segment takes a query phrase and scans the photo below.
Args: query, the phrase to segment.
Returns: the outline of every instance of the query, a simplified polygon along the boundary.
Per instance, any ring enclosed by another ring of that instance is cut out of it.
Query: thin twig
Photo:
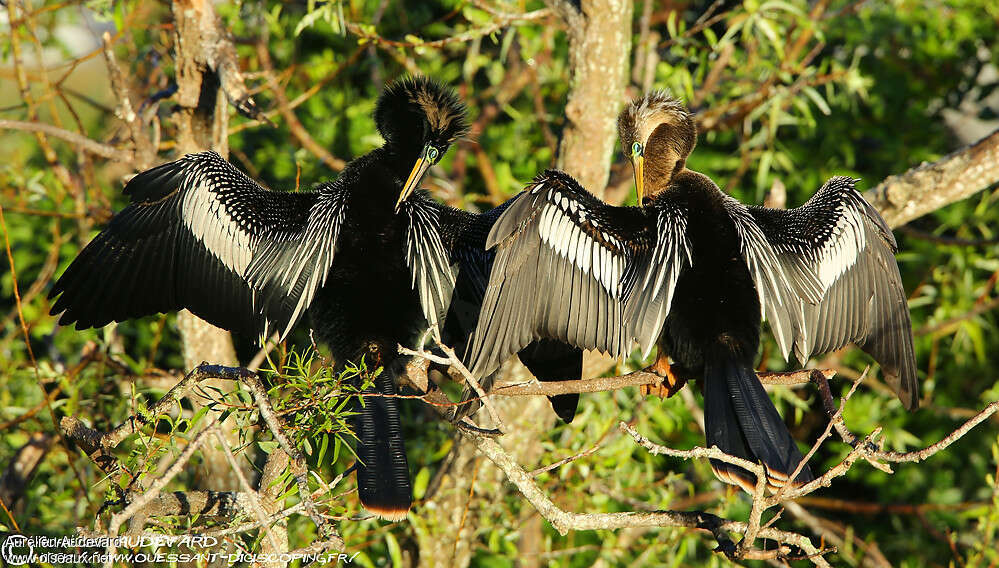
[[[131,162],[133,153],[98,142],[80,134],[57,127],[53,125],[37,122],[0,119],[0,129],[27,131],[47,134],[63,140],[87,152],[106,158],[124,162]]]
[[[132,501],[120,512],[112,515],[108,528],[108,535],[112,537],[117,536],[122,523],[131,518],[159,495],[163,488],[179,473],[183,470],[192,456],[205,442],[217,424],[217,417],[212,417],[206,427],[197,434],[185,448],[174,462],[163,475],[158,478]],[[107,560],[104,565],[108,568],[112,567],[112,560],[115,549],[113,537],[106,549]]]
[[[495,424],[495,430],[503,431],[503,421],[500,414],[493,405],[477,380],[456,355],[454,350],[442,343],[435,329],[430,328],[438,348],[445,354],[444,358],[428,353],[422,344],[430,333],[424,335],[421,339],[419,349],[413,350],[400,345],[398,349],[400,353],[426,359],[441,364],[448,365],[453,369],[457,370],[466,383],[471,386],[483,403]]]
[[[530,477],[535,477],[558,468],[565,464],[588,456],[594,453],[601,447],[598,443],[581,452],[557,461],[547,466],[542,467],[529,472]]]
[[[271,515],[265,510],[260,498],[260,494],[251,487],[229,446],[228,442],[216,424],[212,429],[212,433],[222,448],[222,452],[237,478],[243,491],[248,497],[252,510],[261,524],[261,528],[268,539],[272,551],[285,552],[287,548],[287,543],[281,544],[270,529],[270,525],[266,524]]]

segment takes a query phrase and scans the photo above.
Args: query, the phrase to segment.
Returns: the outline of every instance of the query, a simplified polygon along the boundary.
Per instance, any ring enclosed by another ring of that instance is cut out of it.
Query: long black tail
[[[359,441],[356,451],[359,461],[357,469],[357,484],[360,501],[365,508],[372,513],[389,520],[403,520],[412,504],[412,494],[410,474],[399,417],[398,399],[384,396],[364,396],[363,401],[355,399],[353,410],[356,414],[353,419],[353,428]],[[375,380],[375,385],[363,392],[387,395],[396,395],[394,379],[388,365],[382,372]]]
[[[540,339],[530,344],[518,353],[519,358],[535,377],[541,381],[559,381],[573,379],[579,380],[582,376],[582,368],[583,350],[555,340],[547,339]],[[572,422],[577,409],[579,397],[578,393],[548,396],[553,409],[560,419],[567,423]]]
[[[730,353],[705,362],[704,371],[705,428],[708,447],[716,445],[726,453],[755,462],[762,462],[768,474],[767,483],[773,488],[784,485],[803,458],[781,417],[751,367],[741,363]],[[720,480],[737,485],[750,492],[755,491],[756,479],[752,473],[740,467],[711,459],[712,468]],[[803,484],[814,478],[806,464],[795,480],[795,484]]]

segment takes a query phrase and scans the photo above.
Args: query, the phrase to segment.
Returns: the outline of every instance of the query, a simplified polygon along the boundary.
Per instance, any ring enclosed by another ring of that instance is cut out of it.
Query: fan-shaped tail
[[[403,520],[412,504],[412,493],[410,475],[399,416],[398,399],[391,397],[397,394],[393,377],[387,368],[376,378],[373,387],[363,390],[363,394],[390,395],[386,396],[366,396],[355,399],[353,425],[358,441],[356,451],[359,461],[357,472],[357,484],[360,501],[367,510],[387,520]]]
[[[704,373],[705,427],[708,446],[716,445],[725,453],[763,464],[768,474],[767,484],[774,488],[785,485],[803,458],[781,417],[751,367],[738,362],[732,355],[727,354],[705,362]],[[721,480],[741,487],[748,492],[755,491],[756,479],[754,474],[740,467],[716,460],[711,460],[712,469]],[[795,479],[794,485],[805,484],[815,478],[806,464]]]

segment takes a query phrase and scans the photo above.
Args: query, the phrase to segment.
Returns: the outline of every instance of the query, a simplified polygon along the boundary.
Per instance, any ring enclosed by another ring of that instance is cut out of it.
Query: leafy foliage
[[[642,3],[636,5],[633,91],[668,87],[696,108],[702,134],[689,164],[744,201],[758,203],[778,179],[788,188],[788,206],[798,205],[834,173],[860,177],[864,187],[961,147],[960,132],[944,118],[956,108],[969,121],[995,125],[995,63],[999,58],[999,9],[992,0],[855,2],[649,0],[653,8],[643,24]],[[381,144],[370,115],[382,83],[405,73],[423,72],[457,87],[476,123],[473,136],[447,155],[428,182],[435,195],[456,206],[481,210],[497,205],[554,162],[569,81],[568,44],[554,16],[521,22],[515,14],[544,8],[541,2],[424,2],[230,3],[215,7],[237,42],[239,57],[275,127],[234,115],[230,119],[231,160],[270,187],[293,189],[337,175],[310,152],[277,109],[278,98],[263,78],[274,75],[306,133],[333,156],[348,160]],[[54,444],[11,512],[23,532],[61,537],[90,522],[119,488],[154,474],[161,458],[177,454],[203,415],[184,406],[160,417],[119,451],[128,472],[107,479],[80,451],[57,440],[57,419],[77,415],[99,431],[112,428],[162,396],[164,371],[184,365],[172,315],[150,317],[99,330],[61,329],[47,313],[49,283],[125,201],[119,189],[131,166],[80,152],[71,144],[15,130],[0,131],[0,196],[10,260],[0,280],[0,464],[7,464],[35,431],[51,436]],[[910,297],[925,408],[910,416],[876,379],[868,379],[847,408],[847,422],[857,432],[883,426],[890,448],[910,449],[934,442],[999,394],[999,244],[999,194],[994,189],[915,221],[898,235],[900,268]],[[100,57],[87,57],[97,46],[93,31],[111,29],[140,111],[155,114],[163,133],[159,157],[168,159],[176,134],[170,99],[154,100],[175,74],[169,9],[165,5],[131,1],[31,5],[31,17],[6,28],[0,56],[10,62],[16,44],[30,80],[22,90],[10,68],[0,76],[0,119],[43,121],[122,148],[129,135],[112,113],[114,102]],[[855,566],[883,555],[893,564],[990,566],[999,561],[999,440],[994,419],[927,463],[899,465],[891,476],[861,465],[821,495],[830,501],[802,504],[845,541],[836,560]],[[690,447],[703,442],[692,408],[680,398],[640,401],[633,390],[583,395],[579,417],[530,439],[537,468],[599,445],[598,451],[537,477],[556,502],[576,512],[695,507],[742,519],[749,513],[745,497],[715,480],[706,464],[648,455],[615,426],[622,419],[671,447]],[[449,474],[477,478],[461,527],[473,531],[473,563],[505,567],[524,557],[524,535],[539,531],[533,559],[547,565],[722,564],[697,532],[670,530],[558,534],[546,526],[528,528],[535,511],[492,474],[489,465],[472,460],[468,470]],[[273,399],[322,479],[331,480],[351,462],[344,396],[350,373],[368,373],[362,365],[336,377],[321,364],[322,355],[308,349],[276,354],[269,377]],[[329,503],[348,547],[365,566],[395,565],[432,557],[427,542],[457,538],[440,532],[445,522],[418,506],[409,522],[391,525],[364,518],[347,481]],[[443,490],[438,471],[452,459],[453,431],[419,403],[406,404],[404,422],[418,500],[430,501]],[[801,442],[813,440],[826,424],[810,389],[775,389],[779,407]],[[227,406],[249,435],[257,422],[247,392],[213,393],[214,406]],[[847,350],[814,362],[851,378],[870,362],[859,350]],[[629,164],[616,156],[608,196],[631,201]],[[308,519],[291,518],[292,546],[304,546],[316,536]],[[849,450],[830,443],[814,461],[829,466]],[[772,371],[786,366],[769,342],[761,362]],[[253,356],[253,339],[239,339],[241,361]],[[907,512],[862,509],[870,505],[913,505]],[[246,437],[265,453],[274,447],[268,438]],[[257,41],[264,41],[273,69],[260,58]],[[0,531],[14,528],[11,518],[0,511]],[[177,479],[178,488],[195,482],[194,472]],[[633,359],[618,370],[642,366]]]

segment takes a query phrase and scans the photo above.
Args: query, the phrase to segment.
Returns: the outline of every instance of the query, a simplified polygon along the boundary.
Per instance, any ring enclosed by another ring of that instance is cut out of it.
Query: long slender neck
[[[668,193],[675,193],[687,194],[692,191],[705,193],[713,197],[716,194],[724,194],[710,177],[702,173],[680,166],[679,170],[666,181],[660,181],[660,185],[648,186],[654,188],[646,194],[646,202],[655,199],[658,195]],[[646,175],[646,183],[649,184],[648,175]]]
[[[667,151],[662,153],[648,154],[645,163],[644,179],[645,191],[651,196],[661,192],[667,190],[678,173],[685,170],[684,161],[675,152]]]

